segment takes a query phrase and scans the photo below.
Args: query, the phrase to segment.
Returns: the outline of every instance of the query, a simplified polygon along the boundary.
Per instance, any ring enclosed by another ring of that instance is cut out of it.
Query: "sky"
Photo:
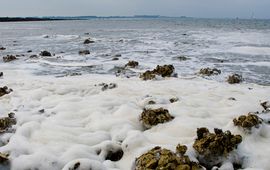
[[[270,0],[1,0],[0,7],[0,17],[29,16],[86,16],[90,15],[99,16],[122,16],[145,15],[179,16],[183,16],[207,18],[251,18],[252,16],[255,18],[263,18],[270,19]]]

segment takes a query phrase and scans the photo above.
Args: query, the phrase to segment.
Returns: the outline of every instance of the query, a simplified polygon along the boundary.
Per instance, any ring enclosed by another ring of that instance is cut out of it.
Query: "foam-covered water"
[[[0,153],[8,153],[12,170],[24,170],[29,169],[50,170],[69,169],[79,162],[81,170],[87,169],[100,170],[130,170],[134,165],[135,158],[157,145],[173,150],[178,143],[188,145],[188,155],[196,161],[192,145],[196,136],[196,131],[198,127],[218,128],[242,135],[243,141],[235,151],[241,161],[243,169],[269,169],[270,165],[269,161],[270,127],[269,123],[263,123],[258,129],[254,128],[250,134],[234,126],[232,120],[238,116],[250,112],[263,111],[260,102],[270,100],[269,74],[270,70],[270,25],[269,21],[229,20],[174,19],[156,20],[134,20],[127,20],[54,21],[50,22],[8,23],[0,23],[0,46],[5,46],[6,50],[0,51],[1,56],[12,54],[24,55],[17,60],[7,63],[0,62],[0,71],[4,72],[4,76],[0,80],[0,87],[5,86],[14,89],[10,94],[0,97],[0,117],[6,116],[10,112],[14,112],[18,123],[14,127],[15,131],[0,134]],[[160,108],[166,108],[175,118],[170,122],[157,125],[145,131],[138,118],[144,108]],[[146,69],[153,68],[158,64],[173,64],[179,76],[149,81],[141,81],[136,74]],[[130,60],[139,61],[140,67],[129,70],[131,78],[114,75],[117,68],[125,65]],[[223,74],[205,79],[195,74],[201,68],[206,66],[220,68]],[[234,72],[242,74],[245,80],[242,84],[231,85],[225,82],[227,75]],[[120,149],[124,150],[124,154],[121,160],[116,162],[105,159],[107,151]],[[39,54],[42,50],[47,50],[56,55],[49,57],[28,58],[30,55]],[[116,83],[118,87],[104,91],[98,84],[103,83]],[[91,55],[81,56],[77,53],[82,49],[90,49]],[[90,37],[96,41],[92,44],[84,45],[83,41]],[[190,60],[178,61],[175,57],[185,55]],[[223,165],[223,170],[231,170],[233,166],[229,163]],[[269,113],[258,115],[266,120],[270,120]],[[170,98],[179,98],[178,102],[170,103]],[[73,73],[80,73],[83,75],[71,76],[64,76]],[[118,60],[112,60],[116,54],[121,54]],[[152,100],[156,101],[155,106],[147,103]],[[236,100],[229,100],[232,96]],[[30,54],[26,52],[32,50]]]

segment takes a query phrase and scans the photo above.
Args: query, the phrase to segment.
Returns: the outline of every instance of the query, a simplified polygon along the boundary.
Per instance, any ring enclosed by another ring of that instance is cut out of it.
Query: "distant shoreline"
[[[30,17],[23,18],[21,17],[0,17],[0,22],[21,22],[36,21],[50,21],[59,20],[63,20],[65,19],[51,18],[46,18]]]

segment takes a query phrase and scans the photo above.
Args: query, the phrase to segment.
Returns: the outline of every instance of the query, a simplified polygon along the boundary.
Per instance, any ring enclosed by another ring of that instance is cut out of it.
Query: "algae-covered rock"
[[[8,117],[6,117],[0,118],[0,133],[2,133],[8,130],[11,126],[16,124],[16,120],[14,116],[16,114],[12,113],[10,113],[9,112]]]
[[[209,76],[221,74],[221,70],[215,68],[211,69],[213,68],[202,68],[201,70],[200,68],[199,74],[206,76]]]
[[[158,146],[156,146],[156,147],[143,154],[135,160],[135,170],[200,170],[204,168],[197,163],[192,161],[191,161],[189,157],[182,154],[179,154],[171,151],[167,149],[164,149]]]
[[[88,50],[80,50],[79,53],[79,55],[86,55],[90,54],[90,51]]]
[[[171,77],[173,75],[174,71],[174,66],[172,65],[165,65],[161,66],[157,65],[157,67],[153,70],[150,71],[150,70],[145,71],[145,72],[140,75],[140,78],[144,80],[149,80],[153,79],[158,75],[162,77]]]
[[[88,44],[96,42],[90,39],[86,39],[85,41],[84,39],[84,44]]]
[[[234,75],[230,75],[227,80],[228,83],[230,84],[234,84],[242,82],[243,80],[242,76],[238,74],[232,74]]]
[[[8,94],[14,90],[10,89],[6,86],[3,87],[0,87],[0,97],[5,95]]]
[[[13,55],[8,55],[4,57],[3,56],[3,61],[6,62],[10,62],[17,59],[17,57]]]
[[[264,108],[265,111],[270,111],[270,101],[266,101],[259,104]]]
[[[53,56],[52,55],[50,52],[46,51],[41,51],[40,56],[47,57]]]
[[[142,113],[141,112],[140,120],[142,123],[146,128],[151,128],[151,127],[161,123],[165,123],[170,121],[175,118],[174,117],[170,115],[169,111],[167,109],[159,108],[157,109],[144,109]]]
[[[134,68],[138,66],[139,64],[139,62],[135,61],[130,61],[124,66],[127,67]]]
[[[238,144],[242,142],[242,137],[239,135],[232,135],[230,131],[223,132],[221,129],[214,129],[215,133],[210,133],[208,129],[204,127],[202,128],[198,128],[197,131],[197,138],[194,143],[193,147],[196,151],[198,154],[198,158],[200,163],[206,167],[209,168],[221,163],[229,154],[232,151],[237,148]]]
[[[233,119],[234,125],[237,126],[241,127],[245,129],[249,129],[249,131],[252,127],[256,127],[257,128],[262,122],[258,116],[254,114],[250,113],[247,114],[249,115],[242,115],[237,118]]]

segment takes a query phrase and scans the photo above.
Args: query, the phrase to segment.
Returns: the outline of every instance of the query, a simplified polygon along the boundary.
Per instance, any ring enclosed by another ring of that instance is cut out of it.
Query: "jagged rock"
[[[90,54],[90,51],[88,50],[80,50],[79,53],[79,55],[86,55]]]
[[[214,68],[213,69],[209,68],[202,68],[201,70],[200,68],[199,74],[206,76],[209,76],[221,74],[221,70]]]
[[[130,61],[124,66],[127,67],[134,68],[138,66],[139,64],[139,62],[135,61]]]
[[[189,157],[185,155],[184,154],[183,149],[180,154],[177,152],[175,153],[167,149],[164,149],[158,146],[154,147],[154,148],[143,154],[135,160],[135,170],[200,170],[204,168],[197,163],[192,161],[191,161]]]
[[[157,65],[157,67],[153,70],[152,71],[148,70],[140,75],[140,79],[141,78],[144,80],[150,80],[155,78],[157,74],[158,75],[164,77],[171,77],[174,71],[174,66],[172,65],[165,65],[161,66]]]
[[[47,57],[52,56],[50,52],[46,51],[41,51],[40,56],[42,56]]]
[[[197,138],[194,143],[193,147],[196,151],[198,154],[198,159],[201,164],[207,168],[210,169],[214,166],[219,164],[223,162],[224,158],[226,158],[232,150],[233,151],[242,141],[242,137],[239,135],[232,135],[230,131],[223,132],[221,129],[214,129],[215,133],[210,133],[208,129],[203,127],[204,128],[198,128],[197,131]]]
[[[234,84],[242,82],[243,80],[242,76],[238,74],[232,74],[234,75],[230,75],[227,80],[228,83],[230,84]]]
[[[270,111],[270,101],[266,101],[264,103],[263,101],[260,105],[264,108],[265,111]]]
[[[175,97],[174,98],[170,98],[169,101],[172,103],[179,101],[179,98]]]
[[[10,89],[6,86],[3,87],[0,87],[0,97],[5,95],[8,94],[14,90]]]
[[[258,125],[262,123],[262,122],[258,116],[254,114],[250,113],[247,114],[249,115],[242,115],[237,118],[233,119],[234,125],[237,126],[242,127],[242,128],[250,130],[253,126],[254,127],[258,128],[260,126]]]
[[[16,124],[15,114],[14,113],[10,113],[9,112],[8,117],[6,117],[0,118],[0,133],[2,133],[8,130],[11,126]]]
[[[88,44],[96,42],[90,39],[86,39],[84,42],[84,44]]]
[[[0,47],[0,52],[2,50],[6,50],[6,48],[4,47]]]
[[[141,112],[140,121],[142,122],[143,126],[147,128],[151,128],[151,127],[161,123],[165,123],[170,121],[174,119],[174,117],[170,115],[169,111],[167,109],[159,108],[157,109],[144,109],[142,113]]]
[[[102,86],[101,90],[104,91],[108,89],[112,89],[117,87],[117,84],[115,83],[108,83],[110,84],[105,83],[102,83],[98,84],[98,86]]]
[[[16,56],[12,55],[8,55],[4,57],[3,58],[4,63],[5,62],[9,62],[17,59]]]

